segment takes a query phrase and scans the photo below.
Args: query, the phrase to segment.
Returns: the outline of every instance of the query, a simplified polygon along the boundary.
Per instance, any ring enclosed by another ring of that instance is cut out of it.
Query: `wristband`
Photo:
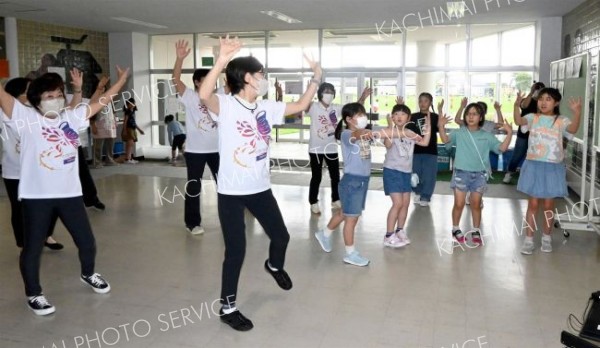
[[[73,93],[82,93],[82,90],[73,90]]]

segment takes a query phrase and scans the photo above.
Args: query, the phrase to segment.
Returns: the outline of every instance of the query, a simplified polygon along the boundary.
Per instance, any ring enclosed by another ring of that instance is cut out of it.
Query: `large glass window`
[[[503,48],[501,54],[501,65],[504,66],[530,66],[534,65],[535,39],[535,28],[532,24],[515,29],[502,32],[501,48]]]
[[[375,29],[369,28],[368,29],[328,30],[323,30],[322,65],[325,68],[337,68],[354,67],[377,68],[381,67],[392,68],[397,68],[401,66],[402,53],[401,44],[402,36],[398,35],[390,39],[384,40],[380,37]]]
[[[227,34],[221,33],[209,33],[205,34],[197,34],[196,58],[196,68],[210,68],[214,64],[214,60],[218,54],[219,48],[219,37],[223,37]],[[257,58],[263,65],[266,63],[265,36],[266,32],[261,31],[257,32],[249,32],[229,33],[230,37],[235,37],[237,36],[243,45],[242,47],[235,57],[246,56],[251,55]]]
[[[273,68],[298,69],[309,68],[304,57],[304,53],[318,61],[318,30],[303,30],[301,31],[277,31],[271,32],[268,43],[268,65],[269,69]]]

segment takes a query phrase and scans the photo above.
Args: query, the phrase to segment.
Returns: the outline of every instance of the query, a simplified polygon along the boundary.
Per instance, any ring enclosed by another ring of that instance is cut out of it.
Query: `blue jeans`
[[[434,191],[437,177],[437,155],[423,154],[415,154],[413,161],[413,173],[416,173],[419,177],[419,184],[412,190],[418,195],[420,195],[420,200],[429,202]]]
[[[527,153],[528,147],[528,138],[523,138],[517,137],[514,148],[512,156],[510,162],[508,166],[508,172],[514,173],[521,162],[525,157]]]

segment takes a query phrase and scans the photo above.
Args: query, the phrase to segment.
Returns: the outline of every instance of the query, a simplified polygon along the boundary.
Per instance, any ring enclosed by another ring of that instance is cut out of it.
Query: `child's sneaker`
[[[533,252],[535,248],[534,241],[533,243],[533,238],[528,238],[526,237],[522,245],[520,253],[526,255],[531,255]]]
[[[411,243],[410,239],[409,239],[405,230],[403,229],[401,229],[397,231],[396,234],[401,241],[405,242],[407,245]]]
[[[331,238],[326,236],[325,235],[323,230],[318,230],[320,231],[315,232],[315,237],[324,251],[328,253],[332,251],[331,240]]]
[[[458,243],[463,244],[465,243],[465,239],[464,235],[460,229],[453,231],[452,234],[453,237]]]
[[[506,184],[510,184],[512,179],[512,174],[513,173],[507,172],[504,177],[503,179],[503,183]]]
[[[108,282],[102,278],[101,274],[95,273],[93,275],[87,276],[81,275],[81,281],[86,284],[92,287],[93,291],[97,293],[104,294],[110,292],[111,288]]]
[[[392,233],[389,237],[384,236],[384,240],[383,242],[384,246],[395,248],[403,247],[403,246],[407,245],[407,243],[399,238],[396,233]]]
[[[332,209],[335,210],[343,208],[342,207],[341,202],[342,201],[338,200],[334,202],[332,202]]]
[[[43,294],[37,296],[33,296],[28,299],[28,306],[35,314],[40,316],[47,315],[51,314],[55,312],[55,307],[49,303]]]
[[[479,230],[473,230],[471,233],[471,240],[473,245],[479,246],[483,245],[483,241],[481,237],[481,234]]]
[[[544,235],[543,237],[542,235],[541,245],[541,251],[544,252],[548,253],[552,252],[552,241],[551,237]]]
[[[314,214],[321,214],[321,213],[318,203],[316,203],[311,205],[311,212]]]
[[[420,204],[420,195],[415,195],[414,198],[413,203],[416,204]]]
[[[358,251],[355,250],[349,254],[346,254],[344,258],[343,259],[344,262],[350,264],[357,266],[363,267],[368,265],[370,261],[367,259],[361,256]]]

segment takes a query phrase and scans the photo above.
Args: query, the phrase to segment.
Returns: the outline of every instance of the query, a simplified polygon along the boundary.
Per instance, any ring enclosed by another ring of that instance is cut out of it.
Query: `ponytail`
[[[334,135],[335,139],[339,141],[341,138],[341,134],[344,128],[343,125],[344,121],[343,119],[339,121],[336,127]]]

